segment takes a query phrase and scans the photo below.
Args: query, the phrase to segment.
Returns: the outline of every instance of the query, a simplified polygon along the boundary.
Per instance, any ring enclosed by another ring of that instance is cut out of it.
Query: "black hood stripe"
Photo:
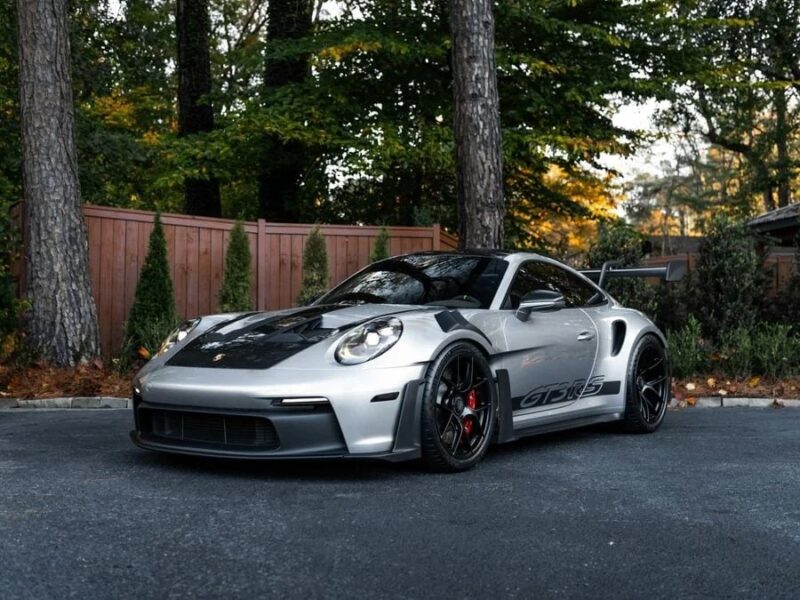
[[[324,315],[346,309],[349,305],[313,305],[287,314],[266,316],[232,330],[223,332],[230,325],[253,315],[253,313],[216,325],[193,340],[175,354],[166,364],[172,366],[207,368],[266,369],[296,354],[341,332],[377,318],[385,317],[420,310],[416,307],[394,311],[385,315],[375,315],[349,323],[336,329],[327,329],[322,327]]]

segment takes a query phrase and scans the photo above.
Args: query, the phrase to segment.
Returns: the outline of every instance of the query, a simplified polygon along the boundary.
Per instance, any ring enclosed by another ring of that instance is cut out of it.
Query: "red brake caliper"
[[[467,395],[466,401],[466,405],[472,410],[476,409],[478,405],[478,400],[476,391],[473,388]],[[473,428],[474,424],[472,416],[468,416],[464,421],[464,429],[467,435],[471,435]]]

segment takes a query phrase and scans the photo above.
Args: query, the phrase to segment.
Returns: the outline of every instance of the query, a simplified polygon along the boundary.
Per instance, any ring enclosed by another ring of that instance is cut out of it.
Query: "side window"
[[[550,263],[531,261],[520,266],[511,286],[503,308],[514,309],[518,308],[520,303],[534,292],[544,290],[557,292],[563,295],[567,307],[580,307],[598,303],[598,293],[596,289],[575,275],[556,265]]]

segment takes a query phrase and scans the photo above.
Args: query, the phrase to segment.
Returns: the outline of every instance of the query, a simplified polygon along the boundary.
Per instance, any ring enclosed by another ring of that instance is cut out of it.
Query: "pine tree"
[[[147,256],[140,272],[134,299],[126,325],[123,358],[129,359],[142,348],[150,354],[155,353],[161,343],[176,325],[177,319],[173,291],[173,286],[170,274],[165,236],[159,212],[155,214],[154,226],[150,236]]]
[[[386,227],[382,227],[376,238],[374,246],[369,258],[370,263],[377,262],[389,258],[389,233]]]
[[[324,236],[317,226],[310,234],[306,243],[303,261],[303,278],[302,287],[296,303],[302,306],[311,302],[327,291],[329,278],[327,253]]]
[[[228,245],[224,275],[218,298],[220,312],[245,312],[251,310],[250,288],[251,284],[251,257],[248,239],[241,222],[237,222],[232,230]]]
[[[89,273],[87,235],[85,223],[81,213],[81,200],[72,89],[68,1],[38,2],[16,0],[19,48],[19,97],[22,140],[22,168],[27,216],[27,294],[31,305],[27,317],[27,335],[32,347],[57,366],[70,366],[99,355],[100,347],[96,310]]]

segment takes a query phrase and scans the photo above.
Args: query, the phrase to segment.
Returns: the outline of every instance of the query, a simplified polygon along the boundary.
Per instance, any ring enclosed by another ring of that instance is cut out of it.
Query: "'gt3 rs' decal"
[[[525,396],[513,399],[513,411],[571,402],[580,398],[608,395],[615,395],[619,393],[621,386],[620,381],[612,381],[606,382],[603,375],[592,377],[587,383],[585,379],[580,379],[573,382],[565,382],[538,387]]]

